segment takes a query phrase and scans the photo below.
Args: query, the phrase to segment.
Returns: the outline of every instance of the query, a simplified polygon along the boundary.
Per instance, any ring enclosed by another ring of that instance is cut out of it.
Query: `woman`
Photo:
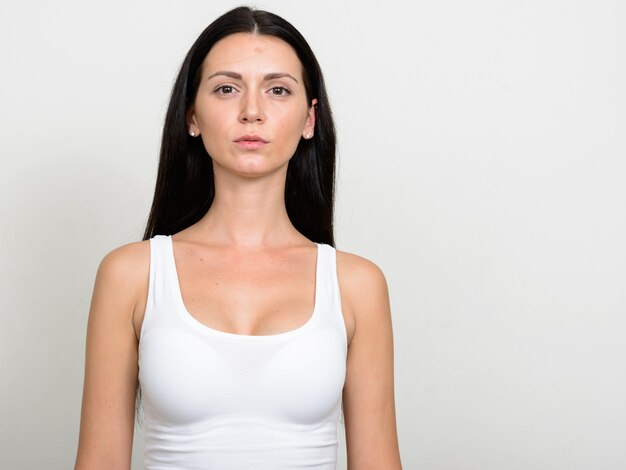
[[[117,248],[103,258],[97,273],[88,324],[84,389],[76,469],[130,467],[136,395],[145,413],[145,469],[335,469],[338,425],[343,407],[349,469],[401,469],[396,430],[393,378],[393,338],[388,293],[384,275],[376,265],[362,257],[334,249],[332,220],[335,162],[335,133],[321,70],[305,39],[287,21],[269,12],[241,7],[228,12],[206,28],[189,51],[176,80],[166,118],[155,194],[144,240]]]

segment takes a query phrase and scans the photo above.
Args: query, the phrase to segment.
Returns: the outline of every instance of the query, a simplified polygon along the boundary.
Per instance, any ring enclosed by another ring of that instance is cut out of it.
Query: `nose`
[[[242,100],[242,107],[240,115],[239,120],[246,123],[263,121],[264,117],[264,113],[260,106],[261,104],[260,100],[255,93],[250,92],[245,94]]]

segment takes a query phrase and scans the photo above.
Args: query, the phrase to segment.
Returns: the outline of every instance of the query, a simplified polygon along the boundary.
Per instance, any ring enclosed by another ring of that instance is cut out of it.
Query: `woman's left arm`
[[[343,253],[340,276],[343,307],[349,310],[356,326],[348,350],[346,378],[343,393],[343,403],[347,450],[348,470],[402,470],[397,434],[394,389],[394,348],[389,296],[385,276],[378,266],[366,259],[355,255]]]

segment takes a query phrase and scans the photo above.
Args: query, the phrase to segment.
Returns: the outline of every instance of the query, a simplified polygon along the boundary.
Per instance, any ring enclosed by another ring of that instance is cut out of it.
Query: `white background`
[[[265,1],[255,4],[287,18],[307,37],[324,70],[338,129],[337,248],[370,258],[385,271],[390,288],[395,340],[397,420],[404,469],[445,470],[617,470],[626,468],[626,91],[626,8],[621,1],[532,1],[342,2],[325,0],[312,2]],[[240,2],[179,1],[93,2],[58,0],[0,3],[0,368],[0,467],[8,469],[68,469],[73,465],[78,437],[87,313],[97,264],[110,249],[141,238],[153,193],[162,122],[173,80],[189,46],[212,20]],[[136,442],[133,468],[140,469],[141,443]],[[344,440],[338,468],[345,468]]]

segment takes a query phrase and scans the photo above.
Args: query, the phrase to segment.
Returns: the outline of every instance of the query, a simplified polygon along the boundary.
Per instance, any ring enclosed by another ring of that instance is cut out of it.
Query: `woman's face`
[[[317,102],[307,103],[302,74],[302,66],[294,50],[286,42],[272,36],[237,33],[226,37],[216,43],[205,58],[201,72],[201,80],[195,100],[187,118],[190,131],[201,137],[207,151],[213,160],[214,168],[220,166],[242,175],[259,175],[287,165],[294,153],[301,138],[313,135],[315,112],[313,105]]]

